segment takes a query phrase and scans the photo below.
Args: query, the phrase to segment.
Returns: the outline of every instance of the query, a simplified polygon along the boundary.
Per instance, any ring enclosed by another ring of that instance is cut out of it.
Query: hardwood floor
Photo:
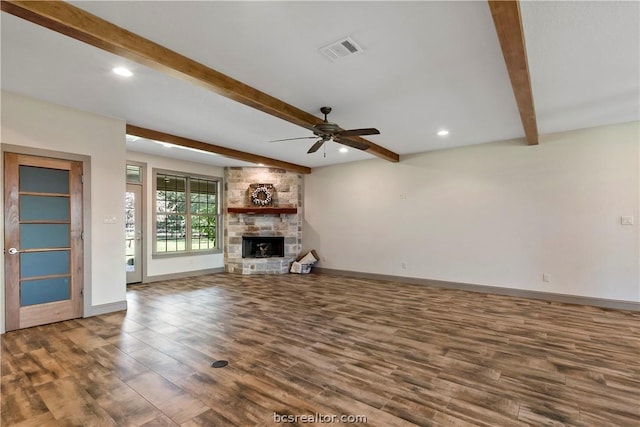
[[[365,415],[367,421],[350,425],[385,426],[640,426],[640,313],[635,313],[387,282],[320,275],[246,276],[222,274],[129,287],[127,311],[6,333],[1,339],[1,426],[178,426],[278,426],[276,414]],[[209,364],[216,359],[228,359],[228,367],[216,369]]]

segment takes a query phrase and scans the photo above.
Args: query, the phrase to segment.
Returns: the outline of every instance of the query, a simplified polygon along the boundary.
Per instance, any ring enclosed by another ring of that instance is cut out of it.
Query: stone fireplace
[[[302,228],[302,175],[276,168],[254,167],[226,167],[225,172],[224,231],[224,249],[225,271],[242,274],[283,274],[288,273],[290,265],[297,257],[301,250]],[[265,207],[252,205],[248,189],[257,183],[273,185],[273,203]]]

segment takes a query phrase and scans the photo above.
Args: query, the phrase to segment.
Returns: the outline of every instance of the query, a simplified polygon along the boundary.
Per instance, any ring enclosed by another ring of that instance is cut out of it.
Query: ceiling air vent
[[[351,37],[346,37],[336,42],[331,44],[320,49],[320,52],[327,57],[332,61],[336,61],[343,58],[354,55],[360,54],[363,50]]]

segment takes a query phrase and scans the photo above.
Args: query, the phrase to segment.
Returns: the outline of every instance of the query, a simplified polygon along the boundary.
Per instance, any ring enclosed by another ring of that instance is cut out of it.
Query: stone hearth
[[[291,264],[301,252],[302,226],[302,175],[275,168],[253,168],[227,167],[225,171],[224,237],[225,271],[242,274],[287,274]],[[283,214],[261,213],[260,208],[256,208],[254,213],[228,213],[227,207],[247,207],[251,206],[247,191],[250,185],[255,183],[272,184],[275,190],[273,200],[273,207],[297,207],[297,214]],[[242,236],[269,237],[284,237],[284,257],[254,258],[242,258]]]

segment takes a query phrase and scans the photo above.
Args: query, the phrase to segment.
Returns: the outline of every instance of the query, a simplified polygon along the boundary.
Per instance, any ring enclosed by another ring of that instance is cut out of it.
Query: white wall
[[[93,306],[125,301],[126,295],[124,262],[125,256],[123,218],[124,214],[125,162],[125,125],[124,121],[104,117],[5,92],[1,93],[1,143],[83,155],[91,157],[90,185],[91,193],[91,229],[84,232],[92,237],[84,245],[90,245],[92,260],[90,267],[91,275],[91,302]],[[116,224],[107,224],[103,222],[105,216],[116,216]],[[4,316],[2,312],[0,327],[4,331]],[[4,272],[2,272],[2,288],[4,292]],[[4,310],[4,300],[0,305]]]
[[[316,169],[305,177],[305,222],[303,240],[305,249],[316,249],[323,260],[317,266],[333,269],[440,280],[627,301],[640,301],[639,198],[640,125],[636,122],[557,134],[546,137],[541,145],[528,147],[521,142],[510,141],[404,156],[397,165],[377,159]],[[635,226],[621,226],[621,215],[634,215]],[[542,282],[542,273],[550,273],[550,283]]]
[[[153,235],[152,225],[153,211],[153,168],[223,178],[223,168],[199,163],[178,160],[136,152],[127,151],[127,160],[146,164],[145,188],[146,220],[144,235],[149,237]],[[222,253],[216,254],[205,254],[152,259],[153,240],[147,237],[144,241],[146,249],[146,275],[151,281],[156,276],[220,268],[224,268],[224,258]]]

